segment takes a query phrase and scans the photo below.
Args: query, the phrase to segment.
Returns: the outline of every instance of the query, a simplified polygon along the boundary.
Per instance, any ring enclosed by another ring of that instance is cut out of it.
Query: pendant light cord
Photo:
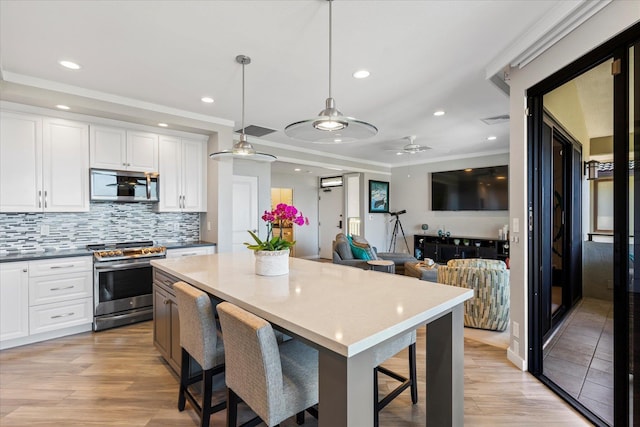
[[[245,60],[243,60],[242,65],[242,118],[241,116],[242,124],[241,122],[242,130],[242,134],[246,133],[245,132],[244,122],[245,114]]]
[[[332,96],[332,4],[333,0],[329,0],[329,98],[333,97]]]

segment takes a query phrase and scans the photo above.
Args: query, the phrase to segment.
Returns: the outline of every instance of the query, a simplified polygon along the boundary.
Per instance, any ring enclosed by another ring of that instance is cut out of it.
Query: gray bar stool
[[[393,341],[381,351],[377,351],[374,355],[376,367],[374,370],[374,427],[379,427],[379,412],[407,388],[411,386],[411,393],[412,403],[416,404],[418,400],[416,363],[416,331],[415,330],[397,338]],[[409,354],[409,379],[379,365],[402,350],[408,347]],[[379,400],[378,393],[379,389],[378,384],[378,373],[384,374],[402,383],[386,395],[383,399]]]
[[[224,350],[221,333],[216,326],[214,307],[208,294],[183,282],[178,282],[172,285],[176,295],[178,306],[180,330],[180,342],[182,352],[178,406],[179,411],[184,411],[186,400],[195,408],[201,420],[201,427],[209,427],[211,414],[223,410],[226,406],[226,401],[211,405],[212,395],[213,376],[224,372]],[[189,377],[189,357],[193,358],[202,368],[202,377]],[[200,404],[190,390],[189,386],[202,380],[202,403]]]
[[[317,412],[310,408],[318,403],[318,354],[316,350],[294,339],[286,341],[280,345],[269,322],[230,303],[224,302],[217,306],[225,342],[226,371],[225,376],[228,392],[227,426],[237,427],[237,404],[242,400],[258,415],[243,426],[253,426],[263,422],[270,427],[277,425],[286,419],[296,415],[298,424],[303,423],[305,409],[317,417]]]

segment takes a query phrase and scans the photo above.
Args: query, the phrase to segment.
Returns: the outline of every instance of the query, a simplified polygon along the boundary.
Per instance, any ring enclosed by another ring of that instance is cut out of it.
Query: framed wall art
[[[369,180],[369,213],[389,213],[389,182]]]

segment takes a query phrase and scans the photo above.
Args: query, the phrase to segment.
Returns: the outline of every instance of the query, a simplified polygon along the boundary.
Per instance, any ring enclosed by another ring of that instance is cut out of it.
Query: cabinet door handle
[[[40,189],[38,192],[38,207],[41,208],[42,206],[42,192]]]
[[[28,269],[26,268],[25,267],[22,271],[26,273],[27,271],[28,273]]]
[[[47,205],[47,190],[44,190],[44,206],[46,209]]]
[[[57,291],[69,289],[73,289],[74,287],[72,284],[71,286],[63,287],[50,288],[51,291]]]
[[[51,269],[55,269],[70,268],[74,267],[74,264],[69,264],[65,265],[55,265],[50,267]]]
[[[72,312],[70,313],[62,314],[49,317],[52,319],[67,317],[72,316],[76,313]]]
[[[171,303],[172,302],[168,299],[164,299],[163,303],[165,304],[163,305],[167,305]]]

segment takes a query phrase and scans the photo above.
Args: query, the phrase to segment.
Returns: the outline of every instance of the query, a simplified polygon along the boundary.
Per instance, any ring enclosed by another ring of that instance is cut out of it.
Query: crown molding
[[[596,14],[613,0],[566,0],[559,2],[536,23],[505,49],[492,59],[485,68],[485,75],[487,79],[501,72],[507,66],[522,68],[544,52],[580,25]]]

